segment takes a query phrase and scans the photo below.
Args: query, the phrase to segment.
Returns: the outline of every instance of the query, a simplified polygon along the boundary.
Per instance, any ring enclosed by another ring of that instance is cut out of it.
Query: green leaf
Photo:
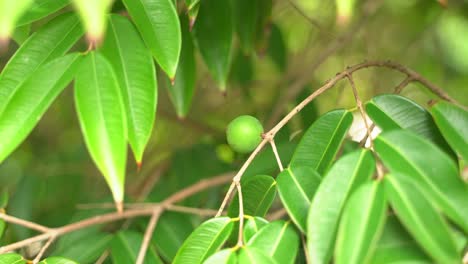
[[[2,238],[6,225],[5,221],[0,219],[0,239]]]
[[[237,257],[236,252],[232,249],[224,249],[212,255],[206,260],[202,263],[205,264],[234,264],[238,263],[237,261]]]
[[[376,124],[380,128],[384,131],[403,129],[411,131],[433,142],[450,155],[455,156],[450,147],[444,139],[441,134],[429,112],[414,102],[402,96],[391,94],[384,94],[372,98],[366,105],[366,111],[369,116]]]
[[[154,57],[163,70],[172,79],[175,77],[181,49],[181,33],[179,20],[174,6],[171,0],[123,0],[124,4],[141,34],[146,44],[150,49]]]
[[[28,39],[15,53],[3,70],[0,76],[0,111],[0,116],[16,91],[22,84],[26,80],[43,64],[53,59],[60,57],[68,51],[83,34],[77,17],[69,14],[63,14],[52,20],[32,35]]]
[[[79,263],[62,257],[57,257],[53,256],[55,257],[49,257],[39,262],[39,264],[77,264]]]
[[[454,105],[443,101],[436,103],[431,109],[431,112],[437,125],[445,138],[453,149],[460,153],[464,160],[468,162],[468,112],[460,107]]]
[[[31,31],[31,25],[29,24],[27,25],[16,27],[11,37],[19,46],[23,45],[28,38],[29,38]]]
[[[70,3],[70,0],[33,0],[29,7],[19,20],[16,26],[20,26],[31,23],[57,11]]]
[[[227,79],[230,67],[231,59],[232,40],[233,30],[232,13],[230,5],[231,1],[203,0],[200,4],[200,8],[197,20],[197,22],[194,27],[194,31],[200,52],[211,74],[216,81],[221,91],[225,91]]]
[[[266,254],[262,251],[256,248],[250,247],[243,247],[239,250],[238,259],[238,263],[247,264],[276,264],[277,262],[271,257]]]
[[[245,55],[246,54],[250,54],[253,49],[256,35],[258,13],[259,3],[258,5],[259,0],[238,0],[232,1],[233,15],[234,23],[240,43],[240,45]]]
[[[192,232],[194,228],[192,223],[189,217],[185,214],[170,212],[165,212],[159,219],[152,237],[152,242],[156,247],[161,256],[169,262],[173,261],[174,258],[178,250],[181,246],[185,240]]]
[[[0,264],[26,264],[26,260],[20,255],[15,253],[7,253],[5,254],[0,254]]]
[[[210,256],[220,248],[228,238],[233,228],[233,219],[226,217],[219,217],[210,219],[202,224],[191,234],[180,248],[173,262],[174,264],[183,263],[203,263],[204,260]]]
[[[276,183],[274,179],[270,176],[264,175],[257,175],[255,176],[246,178],[245,180],[241,182],[242,186],[242,191],[244,214],[252,216],[258,216],[262,217],[266,215],[275,197],[276,191]],[[232,217],[237,217],[239,213],[239,205],[238,194],[233,199],[229,207],[228,211],[228,215]]]
[[[412,133],[406,131],[394,130],[380,135],[375,139],[374,144],[375,149],[386,167],[392,172],[396,172],[404,174],[418,182],[422,186],[423,190],[440,208],[443,212],[468,234],[468,210],[460,210],[460,208],[465,208],[468,200],[468,187],[459,176],[457,167],[453,161],[447,155],[434,145]]]
[[[144,44],[136,29],[128,19],[118,15],[111,15],[109,21],[109,29],[101,51],[111,64],[116,74],[122,96],[128,124],[127,129],[128,140],[133,151],[137,163],[141,165],[144,151],[151,135],[155,118],[157,101],[157,86],[155,69],[151,54]]]
[[[0,92],[0,100],[2,104],[0,115],[0,137],[10,139],[0,145],[0,162],[2,161],[16,149],[34,128],[51,104],[66,86],[70,83],[74,76],[77,63],[80,59],[79,54],[71,54],[51,61],[38,68],[38,69],[7,96]]]
[[[243,233],[245,241],[247,241],[247,242],[264,226],[268,224],[268,221],[263,218],[259,217],[255,217],[251,218],[247,218],[245,223]]]
[[[189,27],[190,31],[191,31],[195,23],[196,19],[197,18],[200,6],[200,0],[196,0],[191,2],[194,2],[194,4],[191,4],[191,5],[187,13],[188,13],[189,23]],[[187,0],[189,1],[191,0]]]
[[[17,21],[22,14],[27,10],[29,6],[32,2],[32,0],[24,0],[20,1],[0,1],[0,40],[7,40],[11,35],[16,25]]]
[[[88,41],[92,43],[97,43],[101,42],[104,36],[106,29],[106,20],[107,14],[112,6],[113,0],[102,0],[98,1],[92,0],[72,0],[74,5],[77,10],[86,29]]]
[[[405,227],[424,250],[438,263],[461,263],[461,258],[458,254],[454,240],[447,223],[428,200],[426,198],[419,188],[408,175],[396,174],[390,174],[385,176],[385,191],[389,201],[397,216],[402,222]]]
[[[180,16],[182,36],[182,45],[180,57],[175,77],[174,83],[172,87],[168,85],[169,94],[173,105],[179,118],[183,118],[186,117],[191,106],[195,87],[196,77],[196,69],[194,53],[194,47],[192,37],[189,31],[189,22],[185,16]]]
[[[328,263],[330,259],[335,241],[335,238],[341,213],[349,196],[357,187],[370,179],[374,172],[375,168],[375,161],[370,151],[362,149],[346,155],[339,159],[331,168],[327,174],[323,179],[317,190],[308,213],[307,224],[307,249],[312,263]]]
[[[139,233],[131,231],[121,231],[116,234],[114,238],[111,242],[110,254],[114,264],[118,264],[135,263],[143,240],[143,235]],[[152,246],[150,246],[147,251],[145,257],[145,263],[150,264],[163,264],[159,257]]]
[[[5,191],[1,191],[0,194],[0,209],[2,208],[6,208],[7,204],[8,206],[9,195],[8,197],[8,193],[5,189]]]
[[[285,72],[287,65],[287,52],[288,52],[285,40],[280,29],[277,24],[271,24],[271,30],[268,42],[268,47],[267,52],[268,54],[281,72]]]
[[[92,233],[74,240],[72,244],[65,247],[60,248],[52,253],[52,255],[57,255],[72,259],[80,263],[92,263],[96,261],[99,257],[107,248],[109,244],[113,237],[113,235],[102,233]]]
[[[365,184],[358,188],[350,197],[344,209],[338,230],[335,251],[335,263],[354,263],[358,264],[363,263],[368,263],[372,255],[384,227],[387,206],[382,181],[373,181]]]
[[[126,118],[117,78],[110,63],[101,55],[95,52],[90,52],[84,59],[81,65],[75,81],[75,102],[80,124],[86,145],[93,160],[105,178],[112,192],[114,199],[118,206],[122,203],[124,195],[125,169],[126,159]]]
[[[430,259],[420,248],[394,215],[389,215],[387,219],[382,235],[377,245],[370,263],[375,264],[400,263],[428,264],[432,262]]]
[[[313,167],[321,176],[326,172],[333,161],[340,147],[353,120],[353,117],[351,112],[344,110],[334,110],[323,115],[312,124],[305,133],[295,151],[290,163],[291,167],[306,166]]]
[[[265,226],[257,233],[250,240],[247,246],[250,247],[256,248],[262,251],[267,255],[273,258],[278,263],[294,263],[299,247],[299,237],[292,225],[291,222],[279,221],[269,223]]]
[[[310,206],[313,197],[320,183],[321,179],[320,175],[312,168],[304,166],[290,167],[282,171],[277,177],[278,191],[283,204],[292,220],[301,231],[302,232],[306,231],[307,212]]]

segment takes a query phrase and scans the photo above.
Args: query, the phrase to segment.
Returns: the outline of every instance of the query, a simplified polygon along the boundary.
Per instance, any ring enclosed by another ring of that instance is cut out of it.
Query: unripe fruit
[[[230,146],[236,151],[242,153],[247,153],[252,151],[261,142],[262,138],[263,128],[261,123],[255,117],[244,115],[236,118],[230,122],[227,128],[227,140]]]

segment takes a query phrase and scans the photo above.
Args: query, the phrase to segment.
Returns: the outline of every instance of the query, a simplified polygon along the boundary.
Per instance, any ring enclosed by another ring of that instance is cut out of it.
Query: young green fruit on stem
[[[244,115],[236,118],[230,122],[227,128],[227,140],[230,146],[236,151],[242,153],[247,153],[252,151],[261,142],[262,138],[263,129],[262,125],[259,120],[254,117],[248,115]]]

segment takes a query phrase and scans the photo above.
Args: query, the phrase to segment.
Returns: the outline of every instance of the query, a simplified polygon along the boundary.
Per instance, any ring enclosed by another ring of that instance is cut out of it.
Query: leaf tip
[[[175,85],[175,76],[171,76],[173,77],[170,77],[170,81],[172,87],[173,86]]]
[[[196,17],[194,16],[189,16],[189,31],[190,33],[193,29],[196,19]]]
[[[103,37],[101,36],[103,35],[99,35],[88,33],[87,33],[86,37],[88,45],[88,51],[94,50],[99,47],[102,42]]]
[[[116,208],[118,213],[122,213],[123,211],[123,205],[122,201],[117,201],[115,202]]]
[[[141,161],[136,161],[137,171],[138,172],[142,171],[141,170],[142,165],[142,161],[140,160]]]
[[[439,0],[437,1],[443,8],[447,8],[448,4],[448,0]]]
[[[5,54],[8,50],[10,39],[9,37],[5,36],[0,36],[0,55],[1,55]]]

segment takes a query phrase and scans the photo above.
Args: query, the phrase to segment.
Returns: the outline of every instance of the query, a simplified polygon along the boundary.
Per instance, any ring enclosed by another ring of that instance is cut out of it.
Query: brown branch
[[[159,207],[159,210],[155,210],[152,215],[149,222],[144,235],[140,248],[136,262],[136,264],[143,264],[147,250],[149,246],[149,244],[158,220],[162,212],[161,207]]]
[[[51,231],[50,230],[50,228],[25,220],[17,218],[13,216],[8,215],[2,212],[0,212],[0,219],[4,220],[6,222],[22,226],[26,227],[30,229],[38,231],[43,233]],[[114,206],[116,205],[112,204],[114,208]]]
[[[363,120],[366,129],[367,135],[367,136],[369,139],[370,145],[369,143],[369,148],[372,148],[373,144],[372,138],[371,134],[372,130],[368,123],[367,118],[367,116],[363,108],[361,98],[360,100],[359,94],[355,85],[354,79],[353,78],[351,74],[348,74],[347,77],[349,81],[352,88],[353,94],[359,111]]]
[[[272,221],[277,220],[281,218],[287,214],[287,212],[285,208],[281,208],[267,215],[266,218],[267,219],[270,221]]]
[[[36,256],[33,261],[33,264],[37,264],[39,262],[46,251],[55,240],[56,238],[56,236],[51,236],[53,237],[50,237],[44,246],[42,246],[41,250],[39,252]]]
[[[395,87],[394,92],[396,94],[400,94],[407,85],[413,81],[415,80],[410,76],[407,76],[399,85]]]

